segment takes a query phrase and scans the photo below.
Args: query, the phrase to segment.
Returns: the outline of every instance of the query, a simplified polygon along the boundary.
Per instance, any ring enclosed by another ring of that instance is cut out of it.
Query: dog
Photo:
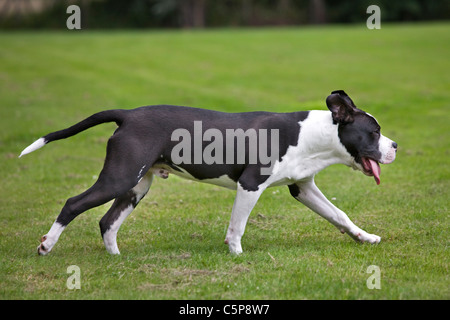
[[[388,164],[396,160],[397,144],[380,133],[380,126],[373,116],[357,108],[349,96],[342,89],[332,92],[326,99],[327,110],[304,111],[288,113],[257,112],[229,113],[187,107],[163,105],[148,106],[130,110],[110,110],[99,112],[68,128],[45,135],[23,150],[19,157],[36,150],[51,142],[70,137],[91,127],[108,122],[114,122],[119,126],[107,142],[107,152],[103,168],[93,186],[79,195],[69,198],[47,234],[42,237],[38,250],[39,255],[46,255],[52,250],[66,226],[76,217],[85,211],[114,199],[112,206],[99,222],[102,237],[107,251],[112,254],[120,254],[116,239],[119,227],[147,193],[155,175],[165,178],[172,174],[197,181],[213,184],[237,190],[225,241],[233,255],[242,253],[241,241],[249,215],[263,191],[268,187],[286,185],[294,198],[330,222],[342,233],[346,233],[356,241],[377,244],[382,239],[357,227],[346,214],[331,203],[315,185],[314,175],[330,165],[341,163],[375,178],[376,183],[380,184],[380,164]]]

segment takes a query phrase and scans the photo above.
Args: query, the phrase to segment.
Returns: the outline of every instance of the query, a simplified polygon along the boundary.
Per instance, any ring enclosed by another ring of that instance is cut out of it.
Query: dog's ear
[[[334,123],[344,124],[354,122],[354,115],[359,109],[355,106],[353,102],[347,94],[342,90],[333,91],[327,98],[326,103],[328,108],[332,113]]]

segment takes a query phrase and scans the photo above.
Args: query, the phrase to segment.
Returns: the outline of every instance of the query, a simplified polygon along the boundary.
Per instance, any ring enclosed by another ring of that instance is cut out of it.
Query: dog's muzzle
[[[380,177],[381,171],[380,164],[388,164],[392,163],[395,159],[398,145],[393,141],[381,135],[379,145],[379,150],[381,154],[381,159],[377,160],[367,157],[361,157],[362,167],[362,172],[368,176],[373,176],[378,186],[381,181]]]
[[[398,146],[397,143],[381,135],[379,145],[379,149],[381,153],[381,158],[379,162],[383,164],[388,164],[392,163],[395,159]]]

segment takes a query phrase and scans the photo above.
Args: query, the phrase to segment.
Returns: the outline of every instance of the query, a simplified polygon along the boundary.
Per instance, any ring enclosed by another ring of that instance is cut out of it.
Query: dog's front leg
[[[225,243],[229,245],[230,252],[233,254],[238,254],[242,253],[241,240],[242,236],[243,236],[248,218],[252,210],[265,188],[260,185],[257,191],[247,191],[238,183],[236,196],[231,215],[231,218],[225,241]]]
[[[368,242],[372,244],[379,243],[381,239],[380,237],[366,232],[355,225],[348,217],[345,213],[333,205],[322,193],[315,184],[313,178],[288,186],[293,197],[324,218],[334,225],[343,233],[349,234],[355,241],[364,242]]]

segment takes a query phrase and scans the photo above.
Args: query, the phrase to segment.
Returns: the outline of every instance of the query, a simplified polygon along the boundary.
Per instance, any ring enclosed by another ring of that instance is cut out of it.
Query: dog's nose
[[[398,146],[396,142],[392,142],[392,147],[395,149],[397,149]]]

